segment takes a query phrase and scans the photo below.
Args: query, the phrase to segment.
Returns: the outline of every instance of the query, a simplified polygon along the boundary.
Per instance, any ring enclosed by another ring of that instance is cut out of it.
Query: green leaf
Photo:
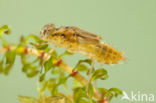
[[[59,77],[59,81],[58,85],[65,84],[67,80],[69,77],[61,77],[60,79]]]
[[[108,77],[107,71],[105,69],[101,68],[96,70],[95,70],[94,74],[93,72],[92,80],[101,79],[102,80],[106,80]]]
[[[45,78],[45,73],[44,73],[40,76],[39,81],[42,82]]]
[[[82,63],[86,63],[90,65],[91,65],[92,61],[91,59],[85,59],[83,60],[78,60],[80,61],[76,64],[78,65]]]
[[[109,91],[105,94],[104,98],[105,96],[109,102],[113,97],[114,96],[112,92],[110,91]]]
[[[18,96],[18,98],[20,102],[21,103],[38,103],[37,99],[33,97],[22,96]]]
[[[3,71],[5,75],[7,75],[12,67],[12,64],[6,64],[6,65]]]
[[[16,52],[14,51],[9,51],[5,53],[6,60],[6,64],[4,68],[4,74],[6,74],[7,75],[12,67],[14,63],[16,55]]]
[[[80,82],[75,79],[73,81],[74,88],[82,87],[83,86]]]
[[[108,89],[102,88],[98,88],[99,92],[101,93],[102,97],[104,97],[108,91]]]
[[[77,67],[73,69],[77,69],[79,71],[88,71],[90,69],[84,64],[80,64],[76,66]]]
[[[73,53],[66,51],[64,53],[59,56],[61,58],[66,55],[72,55]]]
[[[42,88],[40,90],[41,94],[42,93],[46,90],[48,82],[47,81],[43,81],[42,84]]]
[[[35,40],[36,43],[39,43],[43,41],[43,39],[42,41],[40,37],[33,34],[29,35],[25,40],[25,44],[29,43],[28,42],[28,40],[32,39]]]
[[[74,91],[73,96],[75,103],[81,103],[79,101],[83,98],[87,98],[86,91],[86,89],[84,88],[75,88]]]
[[[84,64],[81,63],[86,63],[90,65],[91,65],[91,61],[92,63],[91,59],[86,59],[84,60],[79,60],[75,67],[73,68],[76,69],[79,71],[84,71],[88,72],[89,68]]]
[[[23,64],[22,70],[23,72],[27,72],[30,66],[30,64]]]
[[[44,63],[45,73],[47,73],[53,66],[54,68],[54,65],[52,61],[52,56],[49,60]]]
[[[81,99],[80,98],[78,102],[75,103],[91,103],[86,100],[82,98]]]
[[[33,63],[28,63],[27,61],[23,60],[23,65],[22,70],[25,74],[26,72],[27,77],[32,77],[36,76],[39,72],[37,69],[37,66],[33,65]]]
[[[27,73],[27,77],[33,77],[35,76],[40,72],[36,70],[32,70],[32,71]]]
[[[88,88],[88,93],[90,97],[90,99],[92,99],[94,92],[93,87],[91,83],[89,83]]]
[[[20,44],[23,44],[25,41],[25,37],[22,35],[20,38]]]
[[[52,96],[57,96],[58,92],[58,85],[56,83],[56,79],[54,78],[50,78],[47,82],[47,87],[50,92]]]
[[[58,86],[56,84],[52,89],[51,93],[53,97],[54,96],[57,96],[58,94]]]
[[[36,70],[40,67],[34,64],[40,61],[39,60],[38,58],[36,59],[35,59],[29,63],[27,60],[29,58],[26,58],[26,55],[21,55],[21,61],[23,65],[22,68],[22,72],[24,72],[27,76],[28,77],[32,77],[36,76],[39,72],[39,70]]]
[[[4,48],[7,44],[6,40],[0,37],[1,42],[2,41],[3,46]]]
[[[66,97],[65,99],[65,103],[73,103],[70,97]],[[83,101],[83,103],[84,103],[84,102]]]
[[[57,52],[55,51],[53,51],[51,55],[51,56],[53,59],[57,59]]]
[[[6,57],[6,64],[14,64],[15,59],[16,55],[16,51],[9,51],[5,53]]]
[[[39,45],[35,47],[38,49],[43,50],[47,48],[48,46],[48,44],[42,44],[44,45]]]
[[[123,91],[117,88],[110,88],[109,90],[110,92],[114,92],[114,96],[117,97],[119,97],[117,96],[124,94],[121,92]]]
[[[9,26],[7,25],[5,25],[1,27],[0,30],[0,36],[1,38],[3,33],[8,34],[10,34],[11,31]]]
[[[0,73],[4,72],[3,71],[3,61],[0,61]]]
[[[39,100],[41,101],[39,103],[66,103],[65,101],[65,97],[61,96],[58,97],[57,95],[56,97],[49,96],[49,97],[40,97],[40,99]],[[68,102],[67,103],[68,103]]]
[[[2,41],[3,45],[4,46],[8,45],[7,44],[6,40],[2,38],[3,34],[3,33],[8,34],[10,34],[11,31],[9,26],[7,25],[5,25],[1,27],[0,30],[0,40]]]
[[[54,74],[59,74],[61,71],[61,69],[57,68],[53,68],[51,73]]]
[[[56,79],[54,78],[50,78],[47,82],[47,86],[49,89],[53,88],[56,84]]]

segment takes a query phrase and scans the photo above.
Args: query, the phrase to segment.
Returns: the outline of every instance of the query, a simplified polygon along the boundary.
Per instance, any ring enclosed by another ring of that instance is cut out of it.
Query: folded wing
[[[84,30],[74,26],[71,26],[67,28],[70,29],[73,31],[74,31],[75,35],[78,37],[79,43],[91,44],[100,43],[100,41],[102,38],[102,37],[97,35]]]

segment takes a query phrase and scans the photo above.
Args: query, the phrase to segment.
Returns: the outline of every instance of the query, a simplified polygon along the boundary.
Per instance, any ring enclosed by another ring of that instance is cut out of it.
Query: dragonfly
[[[126,59],[125,58],[123,55],[123,52],[121,52],[116,49],[112,46],[101,41],[102,39],[102,37],[93,33],[89,32],[74,26],[62,26],[58,28],[56,28],[55,24],[47,24],[41,29],[40,34],[40,35],[42,39],[50,44],[55,44],[57,49],[63,47],[68,51],[72,53],[79,53],[88,57],[103,64],[117,64]]]
[[[74,26],[62,26],[58,28],[56,28],[55,24],[47,24],[41,29],[40,34],[41,38],[49,44],[54,44],[55,46],[49,51],[51,52],[55,49],[64,47],[66,50],[72,53],[79,53],[88,57],[91,58],[92,61],[91,66],[89,71],[88,80],[86,88],[87,96],[90,97],[88,92],[88,88],[89,84],[91,81],[91,76],[94,66],[95,61],[97,61],[103,64],[117,64],[126,59],[125,58],[123,55],[123,52],[121,52],[116,49],[112,46],[103,42],[102,41],[102,37],[93,33],[87,31]]]

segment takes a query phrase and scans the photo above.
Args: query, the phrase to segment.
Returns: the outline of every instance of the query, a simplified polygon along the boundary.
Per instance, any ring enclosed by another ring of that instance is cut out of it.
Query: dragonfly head
[[[55,30],[56,29],[54,24],[49,24],[45,25],[42,29],[41,28],[40,35],[43,40],[45,39],[48,39],[49,35],[51,35]]]

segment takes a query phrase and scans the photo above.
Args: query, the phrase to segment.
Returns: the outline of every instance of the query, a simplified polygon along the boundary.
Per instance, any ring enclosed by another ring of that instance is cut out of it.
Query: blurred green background
[[[156,65],[155,67],[156,61],[156,0],[0,0],[0,25],[7,24],[11,26],[12,30],[12,35],[8,36],[8,41],[16,43],[21,35],[28,35],[31,33],[39,34],[39,32],[43,25],[49,23],[53,23],[60,26],[74,25],[89,31],[103,36],[103,41],[110,44],[114,46],[118,49],[125,52],[125,56],[127,57],[127,61],[123,64],[109,66],[103,65],[108,70],[109,74],[109,79],[98,84],[101,87],[111,88],[112,87],[117,87],[125,91],[129,94],[133,91],[137,93],[139,91],[142,93],[150,94],[151,93],[156,96]],[[17,96],[18,94],[29,96],[37,96],[38,94],[36,90],[37,78],[30,79],[26,77],[24,73],[21,72],[21,68],[20,59],[18,58],[16,62],[14,67],[8,76],[0,75],[0,103],[18,103]],[[68,64],[72,66],[81,58],[85,58],[77,53],[73,56],[68,58]],[[119,98],[114,100],[110,103],[129,103],[128,101],[123,101]],[[145,101],[140,103],[146,103]],[[134,103],[136,102],[129,102]],[[67,60],[67,58],[64,59]]]

